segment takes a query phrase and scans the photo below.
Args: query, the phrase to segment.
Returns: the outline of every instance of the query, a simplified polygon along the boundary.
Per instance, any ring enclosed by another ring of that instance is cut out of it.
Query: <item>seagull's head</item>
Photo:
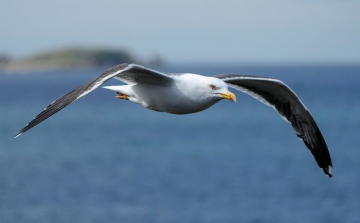
[[[217,78],[211,77],[202,76],[193,74],[187,74],[182,77],[186,84],[182,85],[186,91],[183,91],[192,95],[190,97],[196,100],[207,101],[219,101],[223,99],[227,99],[233,102],[236,102],[236,97],[233,93],[228,90],[228,85],[223,81]]]
[[[201,87],[206,94],[213,99],[218,100],[227,99],[233,102],[236,102],[236,95],[228,90],[228,85],[223,81],[217,78],[209,77],[207,77],[203,82]]]

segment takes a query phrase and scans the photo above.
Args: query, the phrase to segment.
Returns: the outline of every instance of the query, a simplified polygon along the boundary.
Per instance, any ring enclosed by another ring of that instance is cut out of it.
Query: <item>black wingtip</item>
[[[20,132],[14,136],[14,140],[15,139],[24,133],[22,132]]]
[[[323,169],[323,170],[328,177],[329,175],[329,178],[332,178],[333,174],[332,171],[333,173],[332,166],[330,165],[324,168]]]

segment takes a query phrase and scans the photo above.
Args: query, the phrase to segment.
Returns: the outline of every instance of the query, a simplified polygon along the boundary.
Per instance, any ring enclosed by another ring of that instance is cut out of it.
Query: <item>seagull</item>
[[[285,84],[281,81],[276,79],[263,77],[233,74],[222,74],[211,77],[188,73],[166,73],[153,70],[137,64],[119,64],[106,71],[98,77],[78,87],[57,99],[50,104],[18,133],[14,138],[16,138],[53,115],[73,102],[95,90],[108,80],[114,78],[126,83],[126,85],[112,86],[104,86],[103,88],[117,92],[116,98],[128,100],[149,109],[160,112],[165,112],[175,114],[189,114],[202,111],[212,106],[223,99],[227,99],[236,103],[236,95],[227,89],[230,87],[245,93],[276,110],[284,120],[290,123],[298,137],[302,140],[313,155],[317,163],[327,176],[332,177],[332,164],[330,155],[324,139],[314,119],[309,111],[294,92]]]

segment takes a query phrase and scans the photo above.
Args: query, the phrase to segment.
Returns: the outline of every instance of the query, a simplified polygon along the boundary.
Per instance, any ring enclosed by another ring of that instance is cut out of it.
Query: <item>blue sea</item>
[[[169,66],[159,69],[168,72],[188,72],[210,75],[225,73],[236,73],[279,78],[293,89],[312,113],[327,143],[333,161],[334,177],[329,179],[317,165],[311,153],[298,138],[290,126],[275,111],[243,93],[231,90],[237,94],[238,103],[223,100],[206,111],[189,115],[175,115],[151,111],[125,100],[115,99],[115,93],[105,89],[99,89],[72,104],[44,122],[14,140],[14,135],[53,100],[102,73],[101,69],[82,71],[35,72],[27,74],[10,74],[0,73],[0,223],[119,223],[236,223],[240,222],[261,223],[301,223],[305,222],[328,223],[360,222],[360,67],[349,66]],[[108,85],[123,84],[116,80],[110,80]]]

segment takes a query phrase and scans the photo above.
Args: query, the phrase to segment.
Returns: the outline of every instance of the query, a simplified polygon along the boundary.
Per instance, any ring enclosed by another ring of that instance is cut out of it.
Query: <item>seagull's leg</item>
[[[129,100],[129,96],[121,93],[120,92],[116,92],[119,94],[115,97],[121,99]]]

